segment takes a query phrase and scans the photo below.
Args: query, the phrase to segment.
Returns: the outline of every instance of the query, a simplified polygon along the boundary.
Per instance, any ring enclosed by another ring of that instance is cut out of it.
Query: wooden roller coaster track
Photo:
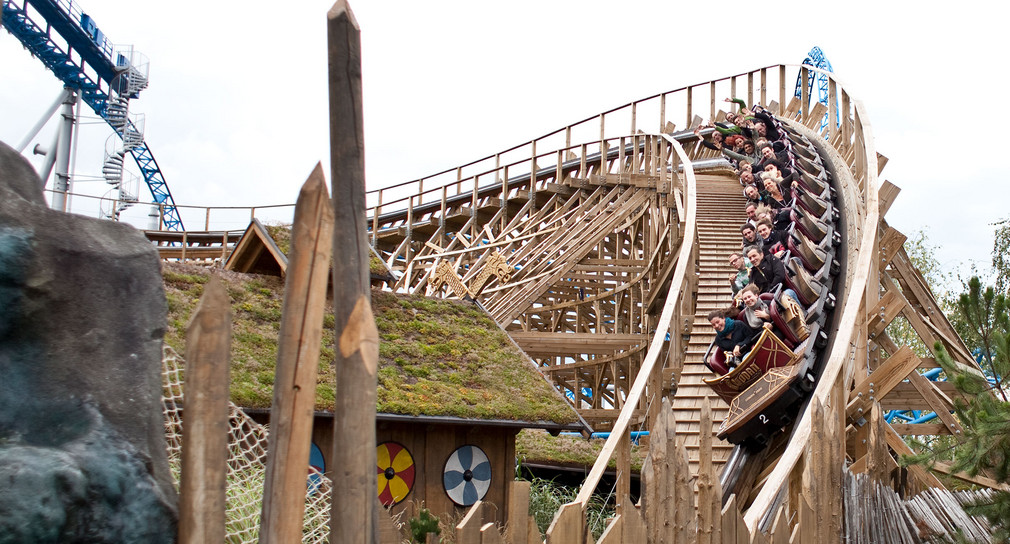
[[[878,187],[877,175],[887,160],[877,155],[865,109],[845,91],[834,74],[829,74],[829,103],[811,106],[808,95],[787,101],[788,71],[805,79],[813,68],[778,65],[663,93],[605,112],[491,156],[422,179],[369,192],[369,220],[372,246],[398,277],[393,288],[435,295],[474,297],[491,313],[595,428],[613,431],[576,500],[558,511],[547,542],[584,542],[583,510],[610,458],[618,456],[618,472],[627,475],[630,429],[670,429],[669,444],[643,477],[651,488],[640,507],[630,507],[627,477],[618,478],[618,517],[601,540],[620,542],[648,534],[656,541],[674,542],[690,532],[689,541],[713,541],[724,530],[737,535],[731,541],[788,540],[782,533],[836,541],[842,536],[842,472],[867,472],[881,480],[896,468],[895,456],[908,451],[897,431],[959,434],[946,390],[921,377],[915,369],[931,365],[890,341],[884,327],[901,313],[928,345],[939,339],[965,366],[974,364],[900,246],[904,238],[880,219],[898,191],[890,182]],[[702,316],[728,297],[726,255],[738,247],[743,199],[736,181],[712,168],[714,153],[697,145],[688,130],[677,131],[673,119],[684,119],[687,128],[699,125],[698,108],[718,120],[717,99],[736,96],[767,105],[782,121],[811,140],[834,178],[842,232],[840,290],[816,388],[795,421],[768,452],[736,471],[748,472],[747,488],[723,504],[716,470],[732,447],[711,442],[727,407],[700,380],[710,374],[700,359],[713,334]],[[916,403],[936,409],[942,423],[913,429],[890,427],[878,416],[887,403]],[[678,484],[692,489],[688,522],[669,508]],[[940,486],[935,476],[914,467],[906,491]],[[824,115],[841,120],[819,130]],[[688,465],[674,462],[679,447]]]

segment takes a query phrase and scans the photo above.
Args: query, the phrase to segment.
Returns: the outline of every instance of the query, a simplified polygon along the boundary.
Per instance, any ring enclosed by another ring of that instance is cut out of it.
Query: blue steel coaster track
[[[71,0],[0,0],[2,4],[2,26],[62,81],[64,85],[79,92],[83,101],[97,114],[107,121],[122,138],[122,132],[113,125],[108,116],[109,89],[114,79],[125,68],[113,58],[114,53],[110,41],[96,28],[87,31],[82,25],[91,19]],[[130,150],[156,203],[163,209],[163,229],[173,231],[184,230],[181,218],[165,179],[149,146],[144,141]],[[29,3],[43,20],[36,22],[26,8]],[[57,34],[65,43],[54,40],[53,33]],[[75,59],[71,52],[76,52],[79,58]],[[90,72],[85,70],[86,66],[91,68]]]
[[[828,88],[829,82],[827,75],[822,72],[809,71],[806,84],[811,98],[815,80],[817,84],[818,94],[817,101],[829,107],[829,92]],[[802,62],[803,65],[811,66],[827,72],[833,72],[831,64],[820,48],[815,45]],[[797,76],[794,96],[802,99],[802,90],[804,85],[802,71]],[[821,133],[826,128],[829,122],[829,113],[825,113],[820,128]],[[836,106],[836,112],[835,127],[840,126],[841,120]]]

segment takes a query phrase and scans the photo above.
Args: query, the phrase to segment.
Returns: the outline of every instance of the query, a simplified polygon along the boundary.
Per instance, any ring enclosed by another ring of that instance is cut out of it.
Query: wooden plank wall
[[[433,514],[456,519],[465,515],[468,509],[457,506],[450,500],[443,487],[442,476],[445,462],[457,447],[469,444],[479,446],[487,455],[492,467],[492,483],[482,501],[486,511],[482,518],[486,522],[506,523],[506,514],[511,510],[510,482],[515,470],[515,429],[503,427],[473,427],[465,425],[427,425],[427,430],[420,430],[418,424],[381,422],[377,425],[376,438],[378,443],[389,441],[397,442],[407,448],[412,454],[416,469],[414,484],[406,499],[391,508],[391,515],[404,514],[405,518],[412,517],[415,504],[423,503]]]
[[[943,489],[930,489],[910,499],[903,499],[880,478],[887,462],[887,442],[884,436],[872,436],[870,447],[885,464],[866,474],[845,469],[841,419],[815,399],[810,409],[813,415],[812,446],[803,458],[801,479],[770,517],[767,530],[751,532],[745,523],[735,495],[724,499],[716,471],[707,462],[695,479],[687,474],[687,452],[682,439],[675,434],[677,425],[669,401],[665,401],[651,432],[653,438],[649,456],[642,471],[643,487],[641,502],[619,511],[596,543],[731,544],[797,544],[815,542],[840,542],[843,534],[850,543],[914,543],[932,537],[951,535],[960,527],[975,542],[991,542],[991,529],[984,519],[967,516],[962,506],[975,499],[992,495],[990,490],[954,493]],[[583,544],[594,542],[587,532],[584,513],[574,504],[565,505],[551,534],[544,540],[524,508],[511,511],[507,531],[487,520],[494,517],[480,502],[472,507],[454,530],[457,544],[485,544],[493,541],[514,544],[552,543]],[[528,482],[512,481],[512,493],[520,495],[529,493]],[[711,436],[701,444],[710,455]],[[709,418],[710,409],[703,409],[703,420]]]
[[[643,490],[640,502],[622,509],[595,543],[604,544],[624,543],[701,544],[738,544],[824,542],[839,541],[842,525],[842,496],[835,490],[840,489],[843,477],[840,442],[836,437],[840,430],[828,413],[819,406],[815,407],[815,427],[819,446],[812,449],[804,464],[804,493],[797,498],[803,503],[796,516],[784,505],[777,509],[769,530],[752,534],[746,525],[735,496],[724,499],[717,471],[712,463],[703,463],[701,472],[694,478],[689,477],[687,451],[682,438],[676,434],[677,424],[670,402],[664,398],[659,415],[651,429],[651,452],[642,471]],[[497,541],[505,533],[503,541],[512,544],[539,542],[573,544],[587,544],[594,542],[585,523],[585,513],[574,502],[563,507],[545,540],[540,537],[531,519],[520,511],[510,512],[508,532],[489,526],[487,509],[480,504],[474,505],[455,529],[456,543],[461,544],[480,544]],[[702,437],[702,455],[712,457],[712,433]],[[513,481],[514,493],[528,492],[528,484]],[[702,420],[711,426],[711,408],[703,408]]]

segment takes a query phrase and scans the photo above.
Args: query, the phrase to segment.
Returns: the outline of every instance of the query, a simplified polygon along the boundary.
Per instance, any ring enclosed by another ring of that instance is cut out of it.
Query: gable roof
[[[224,264],[225,270],[284,277],[288,262],[286,254],[290,251],[291,224],[271,225],[264,225],[254,217]],[[384,281],[395,281],[394,276],[388,267],[370,247],[370,275],[373,280]]]
[[[271,234],[259,220],[254,217],[224,264],[224,269],[238,272],[280,276],[285,276],[288,262],[286,255],[287,251],[280,248]]]

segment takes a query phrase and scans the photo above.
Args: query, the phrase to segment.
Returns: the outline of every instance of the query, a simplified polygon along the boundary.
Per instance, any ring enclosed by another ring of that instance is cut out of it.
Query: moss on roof
[[[267,232],[273,239],[276,244],[283,254],[287,256],[290,251],[292,224],[271,224],[264,226]],[[375,253],[370,251],[369,254],[369,269],[371,275],[385,278],[391,276],[389,269],[386,265]]]
[[[383,277],[392,277],[388,267],[386,265],[373,251],[370,254],[369,264],[370,274],[374,276]]]
[[[565,434],[553,436],[546,431],[537,429],[523,429],[516,438],[516,456],[521,462],[578,467],[592,467],[605,443],[605,439],[594,439],[586,440],[582,436]],[[634,472],[640,472],[646,454],[646,448],[632,444],[631,467]],[[616,468],[616,455],[608,463],[609,468]]]
[[[290,251],[292,224],[270,224],[264,226],[268,234],[269,234],[283,254],[287,256]]]
[[[486,313],[471,303],[373,291],[372,302],[380,337],[377,410],[381,413],[490,419],[567,424],[578,420],[574,410],[566,403]],[[231,375],[231,400],[242,407],[269,408],[272,402],[272,389],[282,306],[283,282],[280,278],[215,270],[222,280],[232,301],[233,319]],[[180,353],[184,353],[185,329],[211,272],[198,266],[164,263],[162,269],[169,309],[166,343]],[[316,395],[316,410],[333,411],[336,375],[333,370],[334,349],[332,309],[327,309],[323,326],[331,332],[323,334]]]

